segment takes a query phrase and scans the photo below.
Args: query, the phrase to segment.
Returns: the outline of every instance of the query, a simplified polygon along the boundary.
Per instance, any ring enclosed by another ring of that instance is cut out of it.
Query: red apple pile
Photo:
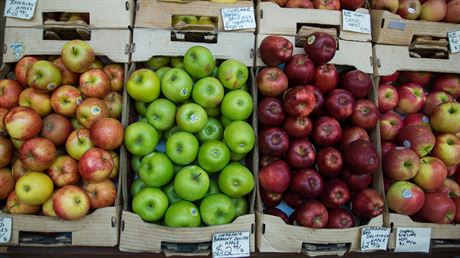
[[[412,72],[404,71],[395,73],[389,76],[381,77],[378,95],[380,118],[380,127],[382,143],[383,167],[387,192],[388,206],[392,211],[429,222],[442,223],[460,222],[458,212],[460,208],[459,199],[460,195],[460,103],[457,102],[460,96],[460,76],[456,74],[435,74],[428,72]]]
[[[377,106],[366,98],[373,87],[370,76],[358,70],[346,70],[340,73],[334,65],[328,63],[334,56],[337,44],[331,35],[319,31],[308,36],[304,47],[306,54],[292,55],[293,49],[292,43],[283,37],[269,36],[262,41],[259,50],[260,57],[268,66],[261,69],[257,76],[257,87],[261,96],[257,112],[260,125],[259,135],[260,167],[259,177],[260,187],[260,196],[265,208],[264,213],[281,217],[285,221],[312,228],[343,228],[355,226],[355,215],[364,221],[383,213],[384,202],[380,193],[368,187],[379,164],[379,159],[375,145],[370,141],[368,131],[374,129],[378,121],[379,112]],[[295,210],[291,217],[276,207],[283,201]]]
[[[270,1],[275,3],[279,5],[280,7],[291,8],[319,9],[326,10],[340,10],[344,9],[351,10],[355,10],[363,6],[366,0],[261,0],[264,1]]]
[[[118,176],[119,158],[117,150],[123,142],[124,130],[119,120],[122,112],[122,91],[124,80],[124,68],[118,64],[105,65],[95,57],[93,49],[84,41],[74,40],[65,44],[59,57],[44,58],[27,56],[17,62],[14,71],[9,77],[0,81],[0,200],[6,200],[6,211],[13,214],[42,214],[68,220],[79,219],[92,210],[114,205],[117,190],[113,180]]]

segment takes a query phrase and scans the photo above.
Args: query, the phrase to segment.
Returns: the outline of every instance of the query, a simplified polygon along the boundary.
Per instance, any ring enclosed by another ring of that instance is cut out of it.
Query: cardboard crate
[[[258,34],[267,34],[280,35],[295,36],[302,25],[316,27],[327,28],[331,28],[337,31],[337,34],[340,39],[358,41],[371,41],[371,35],[342,30],[342,12],[333,10],[310,9],[298,8],[289,8],[281,7],[275,3],[272,2],[258,1],[257,6],[257,14]],[[361,8],[356,11],[366,13],[370,13],[367,9]]]
[[[448,32],[460,30],[460,24],[440,22],[434,22],[419,20],[407,20],[402,18],[398,15],[385,10],[371,10],[372,30],[372,41],[379,44],[409,46],[415,36],[428,36],[447,39],[447,34]]]
[[[374,65],[375,69],[376,79],[380,76],[385,76],[390,75],[396,71],[417,71],[443,73],[453,73],[460,74],[458,67],[460,60],[460,56],[456,55],[450,55],[449,59],[427,59],[413,58],[409,57],[407,47],[401,46],[375,45],[373,48],[376,65]],[[460,225],[456,224],[442,224],[423,222],[415,222],[408,216],[390,212],[387,215],[385,225],[392,228],[388,245],[389,249],[394,249],[396,245],[396,228],[399,227],[431,228],[431,248],[448,248],[460,246]]]
[[[238,217],[231,224],[212,226],[207,226],[192,228],[173,228],[145,222],[131,210],[131,199],[129,195],[130,181],[134,174],[130,171],[123,176],[123,195],[124,205],[122,213],[120,240],[120,250],[127,252],[147,252],[158,253],[162,252],[168,255],[210,255],[212,238],[214,233],[241,231],[250,232],[250,251],[255,252],[255,223],[254,206],[256,189],[249,196],[249,214]],[[210,49],[216,59],[237,59],[246,64],[249,68],[253,66],[253,59],[249,54],[253,53],[254,39],[253,33],[219,33],[219,40],[221,35],[225,35],[226,39],[213,44],[189,42],[174,42],[166,43],[170,36],[170,30],[159,30],[136,28],[134,32],[134,41],[135,47],[132,60],[134,62],[130,68],[130,73],[134,72],[139,62],[145,62],[153,55],[168,56],[183,56],[187,49],[195,45],[201,45]],[[256,180],[257,174],[258,158],[255,151],[251,151],[246,161]],[[256,106],[256,99],[253,75],[251,71],[249,80],[254,101],[254,109],[251,122],[254,128],[257,133]],[[128,98],[130,109],[130,122],[136,121],[138,117],[134,107],[134,101]],[[242,51],[235,52],[235,44],[238,40],[238,49]],[[254,149],[258,149],[256,144]],[[164,41],[160,40],[164,37]]]

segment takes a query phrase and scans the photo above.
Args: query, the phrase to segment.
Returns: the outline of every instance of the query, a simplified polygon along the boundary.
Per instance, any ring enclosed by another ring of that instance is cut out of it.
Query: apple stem
[[[193,176],[194,181],[195,180],[198,179],[201,174],[201,172],[199,172],[199,173]]]
[[[78,139],[79,143],[83,143],[79,135],[80,130],[77,130],[77,131],[76,135],[77,133],[76,137],[77,135],[77,141]]]

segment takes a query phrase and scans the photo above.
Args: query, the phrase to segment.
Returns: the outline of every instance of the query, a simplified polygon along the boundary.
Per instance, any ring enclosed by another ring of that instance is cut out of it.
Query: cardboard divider
[[[404,46],[409,46],[415,36],[428,36],[447,39],[447,34],[448,32],[460,30],[460,24],[441,22],[434,22],[419,20],[410,20],[404,19],[397,15],[385,10],[371,10],[372,32],[372,41],[379,44],[397,45]]]

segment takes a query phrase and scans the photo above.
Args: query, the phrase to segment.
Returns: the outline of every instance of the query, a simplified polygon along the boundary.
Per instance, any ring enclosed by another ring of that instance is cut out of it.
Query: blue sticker
[[[14,41],[10,46],[11,50],[12,48],[13,54],[14,56],[19,59],[21,57],[22,57],[25,51],[25,49],[24,44],[20,42]]]

